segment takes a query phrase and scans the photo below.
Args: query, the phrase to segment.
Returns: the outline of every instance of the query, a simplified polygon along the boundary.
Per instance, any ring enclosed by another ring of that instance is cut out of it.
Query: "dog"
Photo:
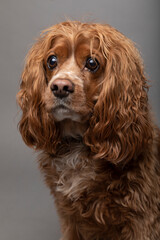
[[[148,101],[148,82],[144,74],[143,63],[138,51],[131,40],[112,27],[106,24],[86,23],[75,21],[68,21],[56,25],[44,31],[28,53],[17,98],[18,103],[23,112],[19,125],[20,132],[25,143],[39,153],[39,166],[44,176],[45,181],[54,197],[61,223],[62,235],[61,240],[160,240],[160,132],[153,120]]]

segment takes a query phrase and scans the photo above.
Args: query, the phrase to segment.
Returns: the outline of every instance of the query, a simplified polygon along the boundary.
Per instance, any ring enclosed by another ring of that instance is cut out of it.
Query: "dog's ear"
[[[27,57],[26,62],[22,76],[22,80],[19,93],[17,95],[17,101],[20,106],[22,110],[22,115],[21,119],[19,123],[19,129],[24,141],[27,145],[36,149],[44,149],[50,152],[54,152],[54,146],[56,146],[58,141],[58,133],[54,121],[48,113],[46,112],[43,97],[46,86],[45,71],[44,72],[43,62],[44,54],[46,50],[45,49],[49,43],[45,37],[42,37],[35,43],[29,52]]]
[[[87,145],[89,145],[93,153],[95,153],[95,157],[100,159],[104,158],[115,164],[119,163],[123,161],[127,161],[140,154],[149,143],[152,138],[152,134],[153,130],[151,124],[147,94],[148,90],[147,82],[144,74],[142,62],[138,52],[130,40],[129,40],[117,31],[108,27],[104,28],[104,32],[101,31],[101,39],[103,35],[103,41],[101,41],[101,50],[107,58],[107,62],[105,72],[105,76],[102,85],[98,101],[94,108],[94,113],[90,120],[90,126],[86,133],[85,138],[84,138]]]

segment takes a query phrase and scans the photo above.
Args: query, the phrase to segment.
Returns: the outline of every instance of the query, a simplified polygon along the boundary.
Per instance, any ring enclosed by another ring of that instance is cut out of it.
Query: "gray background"
[[[0,47],[0,71],[1,75],[0,82],[0,162],[0,240],[58,240],[60,236],[60,232],[58,220],[52,199],[47,188],[44,184],[41,176],[37,168],[36,155],[33,151],[25,146],[17,130],[17,125],[19,118],[18,109],[15,98],[18,88],[20,80],[20,75],[23,67],[25,55],[36,38],[43,29],[63,20],[67,17],[74,20],[91,20],[104,23],[106,22],[112,25],[136,42],[144,60],[146,72],[149,80],[151,80],[150,98],[157,123],[160,127],[159,95],[160,89],[160,84],[159,77],[160,73],[159,58],[160,54],[159,47],[160,39],[159,18],[160,0],[58,0],[0,0],[0,24],[1,28],[0,35],[1,42]]]

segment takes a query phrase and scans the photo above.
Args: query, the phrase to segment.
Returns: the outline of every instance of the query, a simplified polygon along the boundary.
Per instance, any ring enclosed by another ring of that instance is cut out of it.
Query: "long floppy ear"
[[[22,110],[22,115],[21,119],[19,123],[19,129],[24,141],[28,146],[33,147],[38,150],[42,150],[44,149],[49,152],[53,153],[56,146],[58,142],[58,133],[54,121],[48,113],[46,112],[44,103],[43,98],[44,90],[45,92],[46,82],[45,75],[43,65],[43,60],[45,49],[47,46],[47,44],[42,37],[40,40],[35,43],[29,52],[27,57],[25,66],[24,70],[22,74],[22,80],[19,93],[17,95],[17,101],[20,106]]]
[[[98,101],[95,106],[93,115],[90,121],[90,126],[85,136],[86,145],[89,145],[96,158],[104,158],[115,164],[122,162],[124,163],[139,155],[150,142],[152,139],[152,133],[153,131],[150,118],[147,93],[148,88],[144,74],[142,62],[138,52],[130,40],[126,38],[120,33],[113,29],[113,31],[103,34],[103,40],[101,46],[102,51],[107,58],[107,63],[105,71],[105,77],[102,86],[101,92]]]

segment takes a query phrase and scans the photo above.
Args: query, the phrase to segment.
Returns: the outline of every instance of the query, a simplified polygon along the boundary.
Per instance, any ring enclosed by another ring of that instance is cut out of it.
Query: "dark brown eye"
[[[99,63],[96,58],[89,57],[86,61],[85,67],[91,72],[96,72],[97,71],[99,67]]]
[[[50,55],[47,61],[47,64],[49,69],[52,70],[55,68],[56,68],[58,61],[57,62],[57,57],[55,55],[51,55],[51,57]]]

